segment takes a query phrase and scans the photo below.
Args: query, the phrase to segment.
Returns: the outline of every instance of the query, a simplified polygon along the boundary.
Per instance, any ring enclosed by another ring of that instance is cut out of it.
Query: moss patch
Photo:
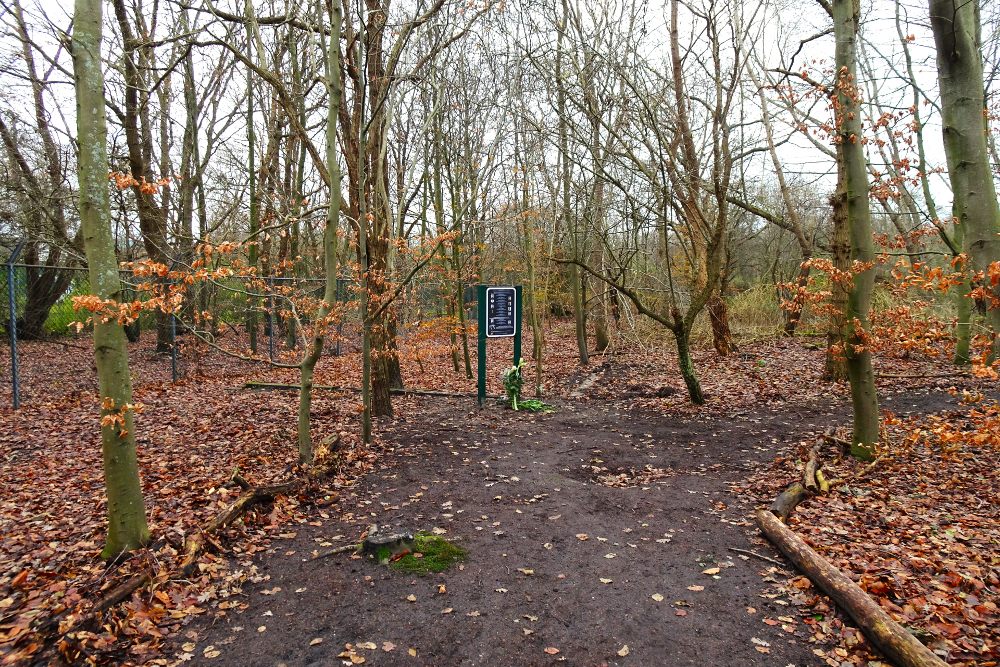
[[[390,567],[401,572],[420,575],[443,572],[456,563],[465,561],[467,557],[466,550],[439,536],[426,532],[418,532],[414,537],[414,553],[408,554],[397,560],[390,563]]]

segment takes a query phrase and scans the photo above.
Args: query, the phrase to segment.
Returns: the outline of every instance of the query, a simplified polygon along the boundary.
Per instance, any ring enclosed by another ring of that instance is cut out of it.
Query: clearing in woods
[[[629,401],[561,401],[555,414],[531,416],[497,408],[476,409],[460,399],[414,399],[420,401],[387,428],[383,466],[343,497],[338,511],[280,541],[253,561],[257,581],[242,588],[246,609],[200,616],[169,644],[167,654],[199,665],[328,665],[340,661],[380,665],[539,664],[822,665],[804,618],[775,584],[787,576],[767,559],[782,559],[759,535],[750,515],[762,498],[734,492],[732,486],[784,451],[785,445],[844,420],[849,412],[843,400],[747,410],[724,417],[662,417],[631,406]],[[342,554],[311,561],[314,555],[355,540],[371,523],[396,529],[435,530],[469,550],[468,562],[447,572],[418,578]],[[890,397],[887,405],[901,415],[942,410],[955,403],[946,392],[924,391]]]

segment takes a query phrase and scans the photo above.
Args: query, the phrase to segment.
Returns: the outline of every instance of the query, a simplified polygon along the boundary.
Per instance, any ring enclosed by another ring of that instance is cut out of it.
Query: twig
[[[355,544],[350,544],[341,546],[315,556],[308,560],[311,562],[334,555],[351,551],[355,551],[361,547],[361,543],[357,543]]]
[[[931,374],[902,374],[880,373],[876,373],[876,379],[886,378],[893,379],[921,379],[925,378],[930,379],[958,377],[973,377],[972,374],[965,372],[947,372],[949,373]]]
[[[737,553],[755,557],[759,559],[773,564],[783,568],[787,568],[786,564],[771,558],[755,552],[732,547],[729,547],[729,550]]]
[[[475,397],[475,394],[470,393],[430,390],[415,388],[390,388],[390,393],[394,395],[410,395],[455,398],[464,398]],[[269,383],[252,381],[244,383],[244,388],[260,390],[300,390],[300,384]],[[335,386],[331,385],[313,385],[313,390],[319,390],[345,392],[361,392],[360,387]],[[488,399],[502,398],[497,395],[486,395]]]

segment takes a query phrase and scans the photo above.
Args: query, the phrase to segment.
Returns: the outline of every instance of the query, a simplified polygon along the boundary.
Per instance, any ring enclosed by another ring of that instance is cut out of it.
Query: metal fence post
[[[20,240],[15,246],[6,264],[7,273],[9,318],[7,326],[10,343],[11,365],[12,397],[13,410],[17,410],[20,406],[20,392],[17,337],[16,282],[16,274],[14,263],[20,254],[25,242]]]
[[[477,398],[480,408],[484,405],[486,398],[487,384],[486,380],[487,366],[487,313],[488,307],[487,302],[487,285],[481,283],[477,288]]]
[[[171,330],[171,354],[172,376],[172,381],[176,383],[179,379],[178,358],[176,327],[177,320],[175,315],[172,312],[170,316]]]
[[[346,279],[336,278],[335,301],[339,303],[346,301]],[[343,314],[342,313],[337,325],[337,335],[335,345],[334,356],[341,356],[341,340],[343,336],[344,322]]]
[[[273,361],[275,352],[274,337],[274,331],[276,319],[274,310],[275,306],[274,295],[274,277],[269,275],[268,280],[269,287],[268,292],[268,312],[267,316],[268,328],[268,342],[269,360]]]
[[[178,351],[176,331],[177,327],[177,319],[172,309],[170,315],[171,356],[171,361],[172,381],[176,383],[180,378],[178,363]],[[179,261],[175,260],[171,262],[169,269],[172,274],[178,262]],[[168,280],[166,284],[169,285],[175,284]]]

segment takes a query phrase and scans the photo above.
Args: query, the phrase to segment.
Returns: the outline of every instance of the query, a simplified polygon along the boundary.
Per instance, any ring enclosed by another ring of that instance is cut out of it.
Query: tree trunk
[[[732,352],[732,337],[728,317],[728,309],[725,300],[718,294],[714,294],[708,301],[707,306],[713,337],[713,345],[717,353],[721,356],[729,356]]]
[[[452,271],[455,281],[455,305],[458,331],[457,335],[461,337],[462,349],[461,355],[467,379],[473,378],[464,303],[464,291],[461,276],[461,237],[459,236],[452,242]],[[456,355],[458,353],[457,344],[453,343]],[[459,370],[456,363],[456,372]]]
[[[148,67],[152,60],[151,55],[152,44],[135,38],[124,0],[113,0],[112,4],[121,33],[124,47],[123,68],[125,88],[125,97],[123,126],[130,170],[134,181],[132,188],[135,199],[144,248],[150,261],[170,265],[167,241],[167,210],[156,201],[156,187],[148,187],[157,180],[152,171],[153,147],[150,120],[150,86],[148,80]],[[172,345],[169,315],[159,308],[156,313],[157,353],[165,353],[170,351]]]
[[[863,131],[856,71],[856,42],[860,16],[859,0],[833,0],[832,4],[836,49],[835,56],[836,74],[834,107],[837,118],[839,155],[844,166],[846,203],[852,263],[864,263],[860,270],[855,269],[847,300],[845,353],[852,398],[854,423],[851,454],[864,461],[874,457],[874,449],[879,439],[879,409],[868,336],[870,332],[869,315],[875,276],[874,265],[875,254],[872,233],[867,166],[862,140]]]
[[[679,369],[686,385],[692,404],[701,405],[705,403],[705,398],[695,371],[694,365],[690,355],[690,328],[686,325],[680,312],[675,309],[672,315],[675,324],[673,329],[678,356]]]
[[[986,272],[994,262],[1000,262],[1000,216],[986,136],[987,132],[979,0],[929,0],[930,16],[937,54],[938,79],[941,99],[943,137],[953,198],[953,214],[959,227],[965,230],[964,246],[973,272]],[[991,307],[988,313],[993,338],[991,360],[1000,352],[997,336],[1000,332],[1000,307]],[[984,282],[986,292],[994,299],[1000,298],[1000,285],[991,285],[988,277]]]
[[[804,305],[793,294],[793,299],[796,299],[793,309],[786,309],[784,312],[785,321],[783,331],[784,335],[790,337],[794,336],[802,316]],[[803,252],[803,256],[797,280],[795,284],[796,288],[796,294],[800,293],[808,287],[810,274],[810,269],[806,263],[810,257]]]
[[[77,123],[79,147],[78,171],[80,214],[92,291],[102,299],[116,299],[122,290],[112,234],[107,176],[109,171],[106,147],[104,80],[101,64],[103,16],[101,0],[76,0],[72,44],[77,103]],[[98,372],[102,422],[101,437],[107,496],[108,534],[102,556],[110,558],[143,545],[149,538],[138,468],[127,345],[124,330],[116,320],[105,321],[95,313],[94,335],[95,359]]]
[[[955,344],[955,351],[953,361],[955,365],[968,365],[971,361],[972,320],[974,315],[974,300],[971,294],[973,287],[971,280],[967,277],[961,284],[955,286],[951,290],[956,309]],[[966,229],[964,224],[955,224],[952,236],[953,242],[960,248],[965,248]],[[957,219],[958,211],[953,207],[954,214]],[[969,267],[965,266],[967,274]]]
[[[539,317],[536,290],[536,277],[533,221],[537,214],[530,207],[530,189],[527,147],[524,148],[525,156],[521,156],[521,146],[519,140],[523,135],[516,127],[514,135],[514,160],[520,169],[521,185],[521,204],[522,246],[525,256],[527,276],[527,288],[524,293],[526,310],[532,334],[532,357],[535,367],[534,392],[536,397],[542,397],[543,360],[543,333]]]
[[[256,355],[258,347],[257,299],[250,294],[257,291],[252,279],[256,277],[259,264],[259,233],[260,221],[255,160],[256,146],[256,138],[254,116],[254,91],[252,83],[252,72],[247,70],[247,127],[249,183],[248,188],[249,210],[249,237],[248,262],[251,273],[251,280],[246,283],[247,295],[247,304],[245,322],[249,337],[249,345],[252,353]],[[274,324],[269,322],[269,327]]]
[[[831,311],[828,325],[826,363],[824,378],[833,382],[846,381],[848,376],[845,357],[842,350],[844,339],[845,321],[848,288],[844,282],[831,275]],[[851,268],[849,226],[846,199],[845,179],[838,148],[838,170],[837,189],[830,199],[832,214],[832,227],[831,250],[833,267],[841,276]]]
[[[570,239],[572,260],[581,261],[578,222],[571,213],[571,176],[569,146],[566,84],[563,78],[564,36],[569,13],[566,0],[562,1],[562,27],[558,30],[555,72],[557,107],[559,126],[560,180],[562,199],[562,213]],[[586,365],[589,360],[588,355],[585,316],[585,305],[583,299],[582,275],[579,266],[574,263],[569,266],[570,279],[577,345],[580,363]]]
[[[326,318],[337,300],[338,267],[337,256],[337,231],[339,227],[341,200],[341,173],[337,150],[337,126],[343,91],[340,73],[340,38],[344,21],[340,2],[334,2],[329,5],[331,22],[326,75],[326,83],[329,99],[326,127],[326,159],[330,176],[330,191],[323,245],[326,274],[323,300],[315,321],[312,343],[300,364],[300,385],[298,415],[298,445],[300,462],[307,464],[313,462],[314,452],[311,438],[310,419],[314,368],[321,355],[325,339]]]
[[[23,313],[17,323],[18,338],[28,340],[39,340],[46,336],[44,325],[53,306],[68,290],[75,272],[55,266],[49,267],[26,266],[25,271],[26,283],[25,290],[25,304]],[[33,263],[26,257],[26,264]]]

